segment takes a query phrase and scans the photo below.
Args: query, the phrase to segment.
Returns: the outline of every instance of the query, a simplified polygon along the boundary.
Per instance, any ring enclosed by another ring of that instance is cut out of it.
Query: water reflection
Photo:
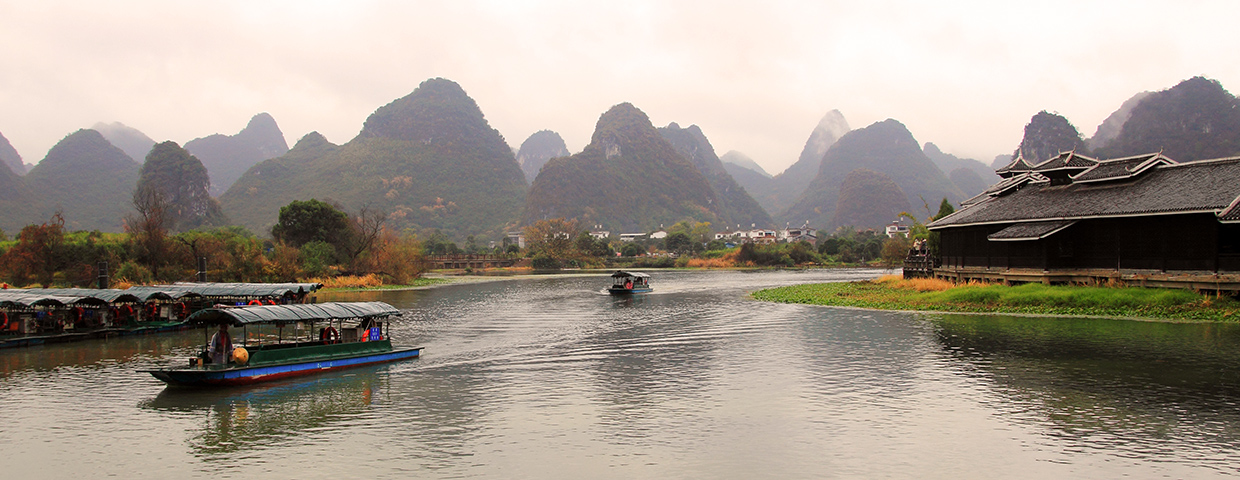
[[[655,272],[656,293],[625,298],[599,294],[607,275],[525,278],[420,291],[351,293],[318,300],[384,300],[405,311],[392,330],[397,343],[426,346],[420,359],[241,389],[173,390],[137,370],[180,359],[203,340],[198,332],[0,352],[0,442],[7,446],[0,468],[15,478],[144,474],[164,478],[261,475],[344,478],[820,478],[1083,478],[1148,477],[1192,478],[1240,473],[1240,424],[1235,401],[1240,392],[1240,337],[1237,326],[1148,324],[1134,322],[912,314],[764,303],[747,298],[744,293],[766,286],[873,276],[873,271]]]
[[[312,430],[328,428],[340,422],[355,422],[363,419],[375,396],[385,391],[385,377],[377,374],[375,370],[384,367],[363,367],[346,374],[329,374],[301,380],[278,382],[256,386],[220,389],[167,388],[152,399],[138,404],[143,408],[172,413],[190,413],[202,419],[201,431],[190,437],[189,444],[197,454],[211,456],[242,451],[258,446],[268,447],[281,444],[282,439],[298,436]]]
[[[1100,450],[1130,456],[1192,461],[1234,472],[1235,448],[1240,442],[1240,410],[1236,409],[1240,391],[1240,325],[1144,323],[1103,319],[1023,318],[1000,316],[940,315],[931,318],[944,352],[959,361],[965,374],[987,381],[999,394],[993,406],[1007,417],[1025,424],[1050,427],[1053,436],[1074,449]]]

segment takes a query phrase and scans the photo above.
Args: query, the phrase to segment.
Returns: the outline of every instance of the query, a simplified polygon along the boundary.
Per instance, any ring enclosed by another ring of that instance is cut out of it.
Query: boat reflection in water
[[[930,317],[941,345],[971,377],[984,379],[998,394],[996,408],[1006,412],[1004,416],[1029,425],[1050,425],[1063,438],[1091,439],[1081,444],[1136,455],[1162,454],[1174,456],[1180,445],[1167,438],[1193,438],[1198,445],[1217,445],[1218,458],[1201,460],[1226,465],[1233,460],[1224,453],[1240,441],[1240,410],[1218,406],[1233,405],[1240,394],[1240,325],[1152,323],[1135,325],[1129,320],[1082,318],[1036,318],[1003,316],[935,315]]]
[[[243,451],[258,446],[268,446],[315,431],[344,428],[358,416],[368,412],[378,392],[386,391],[387,376],[380,373],[387,365],[354,368],[347,373],[318,376],[313,379],[285,380],[229,389],[164,389],[155,398],[141,403],[141,408],[176,414],[193,414],[192,418],[201,419],[200,432],[189,435],[188,442],[197,454],[214,455]]]

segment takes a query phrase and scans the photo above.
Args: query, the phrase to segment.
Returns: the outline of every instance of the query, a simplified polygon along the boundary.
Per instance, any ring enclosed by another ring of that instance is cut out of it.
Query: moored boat
[[[612,285],[608,288],[608,292],[613,295],[619,295],[645,293],[653,291],[649,284],[649,275],[638,272],[627,272],[618,270],[611,275],[613,281]]]
[[[399,310],[383,302],[266,305],[209,308],[192,314],[185,320],[190,325],[204,327],[204,338],[210,326],[219,326],[219,332],[210,339],[199,355],[190,358],[187,366],[143,371],[171,385],[184,386],[223,386],[249,384],[340,369],[408,359],[419,356],[421,348],[393,348],[389,335],[390,323],[383,320],[400,314]],[[229,326],[242,328],[242,344],[234,346],[227,330]]]

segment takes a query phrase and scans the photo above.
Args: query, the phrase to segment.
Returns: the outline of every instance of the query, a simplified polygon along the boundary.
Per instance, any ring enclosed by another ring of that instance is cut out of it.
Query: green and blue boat
[[[142,371],[174,386],[212,387],[250,384],[414,358],[420,355],[421,348],[394,348],[389,336],[390,324],[387,319],[400,316],[400,311],[385,302],[350,302],[344,303],[265,305],[211,308],[198,311],[186,319],[186,324],[204,328],[204,337],[210,335],[211,327],[223,325],[241,329],[241,343],[233,347],[233,351],[222,356],[228,360],[213,362],[206,345],[197,356],[190,358],[187,366]]]
[[[613,295],[622,295],[646,293],[652,292],[653,288],[649,284],[650,276],[644,273],[620,271],[619,270],[611,275],[612,280],[612,285],[608,288],[608,292]]]

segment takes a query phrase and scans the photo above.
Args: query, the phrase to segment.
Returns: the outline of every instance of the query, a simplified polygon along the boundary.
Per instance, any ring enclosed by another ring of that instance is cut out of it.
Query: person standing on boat
[[[219,331],[213,335],[208,346],[208,353],[212,363],[221,364],[226,364],[232,356],[233,347],[226,323],[221,323],[219,327]]]

